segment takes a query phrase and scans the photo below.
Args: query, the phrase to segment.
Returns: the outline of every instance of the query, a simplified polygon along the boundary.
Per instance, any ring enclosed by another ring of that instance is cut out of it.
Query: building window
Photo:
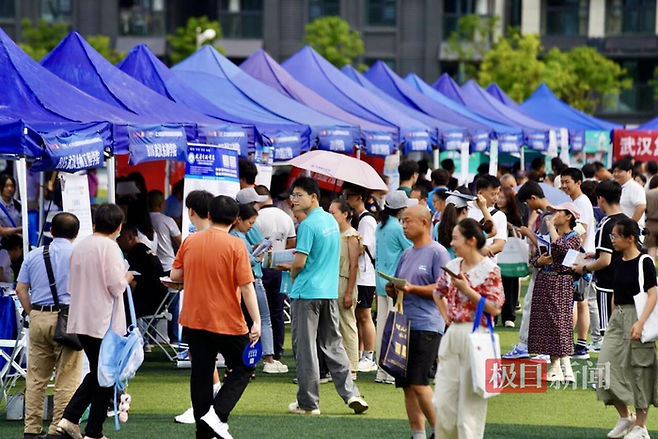
[[[243,39],[258,39],[262,38],[263,32],[263,0],[220,0],[219,18],[224,38]]]
[[[656,32],[656,0],[607,0],[606,15],[606,35],[654,35]]]
[[[367,24],[371,26],[396,26],[396,0],[367,0]]]
[[[542,29],[542,34],[547,35],[580,36],[586,36],[588,31],[589,9],[589,0],[543,0]]]
[[[120,0],[119,9],[120,27],[119,32],[121,35],[144,36],[160,36],[165,34],[165,0]]]
[[[488,0],[445,0],[444,4],[443,19],[443,33],[444,39],[450,38],[448,37],[458,30],[459,20],[462,17],[468,15],[476,14],[484,17],[489,15],[489,4]]]
[[[11,19],[15,18],[15,0],[0,0],[0,19]]]
[[[633,84],[631,88],[622,90],[618,95],[612,96],[608,96],[603,100],[598,112],[602,114],[618,114],[641,113],[650,114],[654,112],[654,87],[651,83],[654,71],[658,65],[658,60],[652,59],[627,59],[618,61],[621,66],[627,71],[627,76],[633,80]]]
[[[309,11],[311,21],[324,16],[340,16],[340,0],[310,0]]]
[[[508,14],[506,26],[507,27],[521,28],[522,18],[522,0],[510,0],[508,7]]]
[[[68,22],[72,21],[72,0],[41,0],[40,5],[41,18],[48,22]]]

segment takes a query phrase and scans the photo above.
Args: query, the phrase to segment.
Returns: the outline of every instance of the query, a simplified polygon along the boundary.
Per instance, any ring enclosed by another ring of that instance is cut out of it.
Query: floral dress
[[[580,238],[577,233],[573,232],[550,243],[553,262],[550,266],[538,267],[537,262],[540,256],[538,249],[530,261],[538,270],[533,291],[529,326],[528,349],[530,353],[540,354],[563,357],[573,355],[573,301],[574,285],[573,270],[561,264],[569,249],[578,251],[581,245]]]

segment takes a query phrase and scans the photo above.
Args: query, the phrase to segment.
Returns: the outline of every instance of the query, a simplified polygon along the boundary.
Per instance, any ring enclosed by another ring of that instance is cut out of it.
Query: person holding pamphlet
[[[442,267],[450,261],[450,256],[444,246],[431,239],[432,215],[425,206],[415,205],[404,210],[401,217],[404,234],[414,244],[402,253],[394,277],[406,280],[402,283],[392,278],[386,286],[387,293],[392,297],[396,297],[398,290],[404,294],[403,306],[405,315],[411,323],[411,330],[409,334],[409,348],[407,363],[406,377],[402,378],[396,377],[396,387],[401,387],[404,391],[406,408],[413,439],[425,438],[425,420],[433,429],[436,422],[436,416],[432,402],[432,390],[430,386],[430,371],[434,365],[442,335],[445,330],[445,319],[448,315],[445,301],[434,297],[433,292],[436,281],[443,273]]]
[[[487,400],[474,392],[470,356],[470,336],[473,331],[474,321],[477,307],[481,300],[485,301],[484,312],[494,317],[500,314],[505,299],[500,271],[493,259],[482,256],[481,250],[485,246],[486,240],[479,223],[472,219],[464,219],[454,228],[452,242],[457,258],[447,263],[446,269],[436,283],[435,298],[447,301],[447,312],[450,328],[443,338],[439,351],[439,361],[436,378],[437,383],[434,398],[436,414],[436,439],[451,439],[456,438],[481,439],[484,435],[487,406]],[[484,333],[488,325],[484,315],[477,330]]]
[[[615,426],[608,434],[608,438],[649,439],[649,434],[646,427],[649,405],[658,405],[656,390],[658,378],[658,364],[655,341],[641,342],[644,327],[656,304],[656,269],[653,260],[647,255],[642,255],[639,249],[640,230],[638,224],[630,218],[624,218],[617,222],[611,234],[612,246],[623,255],[613,263],[613,310],[602,346],[598,362],[598,370],[608,370],[597,389],[597,397],[607,405],[614,405],[620,416]],[[647,293],[646,306],[639,316],[635,305],[635,297],[640,293]],[[630,411],[629,406],[635,406],[636,414]]]

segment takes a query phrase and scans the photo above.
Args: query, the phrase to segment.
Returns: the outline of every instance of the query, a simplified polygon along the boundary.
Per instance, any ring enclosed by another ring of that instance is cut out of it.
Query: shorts
[[[430,372],[437,358],[440,343],[442,335],[437,332],[412,330],[410,333],[406,375],[405,379],[395,378],[395,384],[397,388],[404,388],[413,385],[419,385],[423,386],[430,385]]]
[[[373,301],[376,294],[376,286],[367,286],[357,285],[358,293],[358,299],[357,303],[356,308],[361,308],[368,309],[372,308]]]

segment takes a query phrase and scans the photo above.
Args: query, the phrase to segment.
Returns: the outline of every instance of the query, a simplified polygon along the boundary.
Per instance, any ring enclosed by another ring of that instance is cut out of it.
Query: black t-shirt
[[[614,278],[613,282],[614,288],[614,299],[615,305],[634,305],[633,297],[640,292],[639,277],[639,260],[641,256],[625,262],[621,257],[614,262]],[[651,288],[657,286],[656,269],[653,260],[649,257],[645,257],[642,265],[644,277],[644,291],[646,292]]]
[[[164,271],[158,258],[144,243],[139,243],[129,252],[126,258],[130,265],[130,270],[141,274],[134,277],[137,284],[133,292],[137,316],[153,314],[157,309],[157,306],[162,302],[168,291],[166,287],[160,282],[160,277],[164,276]]]
[[[613,292],[614,262],[621,257],[621,253],[614,250],[610,237],[614,227],[621,219],[629,218],[625,214],[620,213],[614,215],[608,216],[602,219],[599,223],[595,233],[596,257],[598,259],[602,252],[611,254],[611,263],[606,267],[595,272],[596,287],[600,290],[608,292]]]

